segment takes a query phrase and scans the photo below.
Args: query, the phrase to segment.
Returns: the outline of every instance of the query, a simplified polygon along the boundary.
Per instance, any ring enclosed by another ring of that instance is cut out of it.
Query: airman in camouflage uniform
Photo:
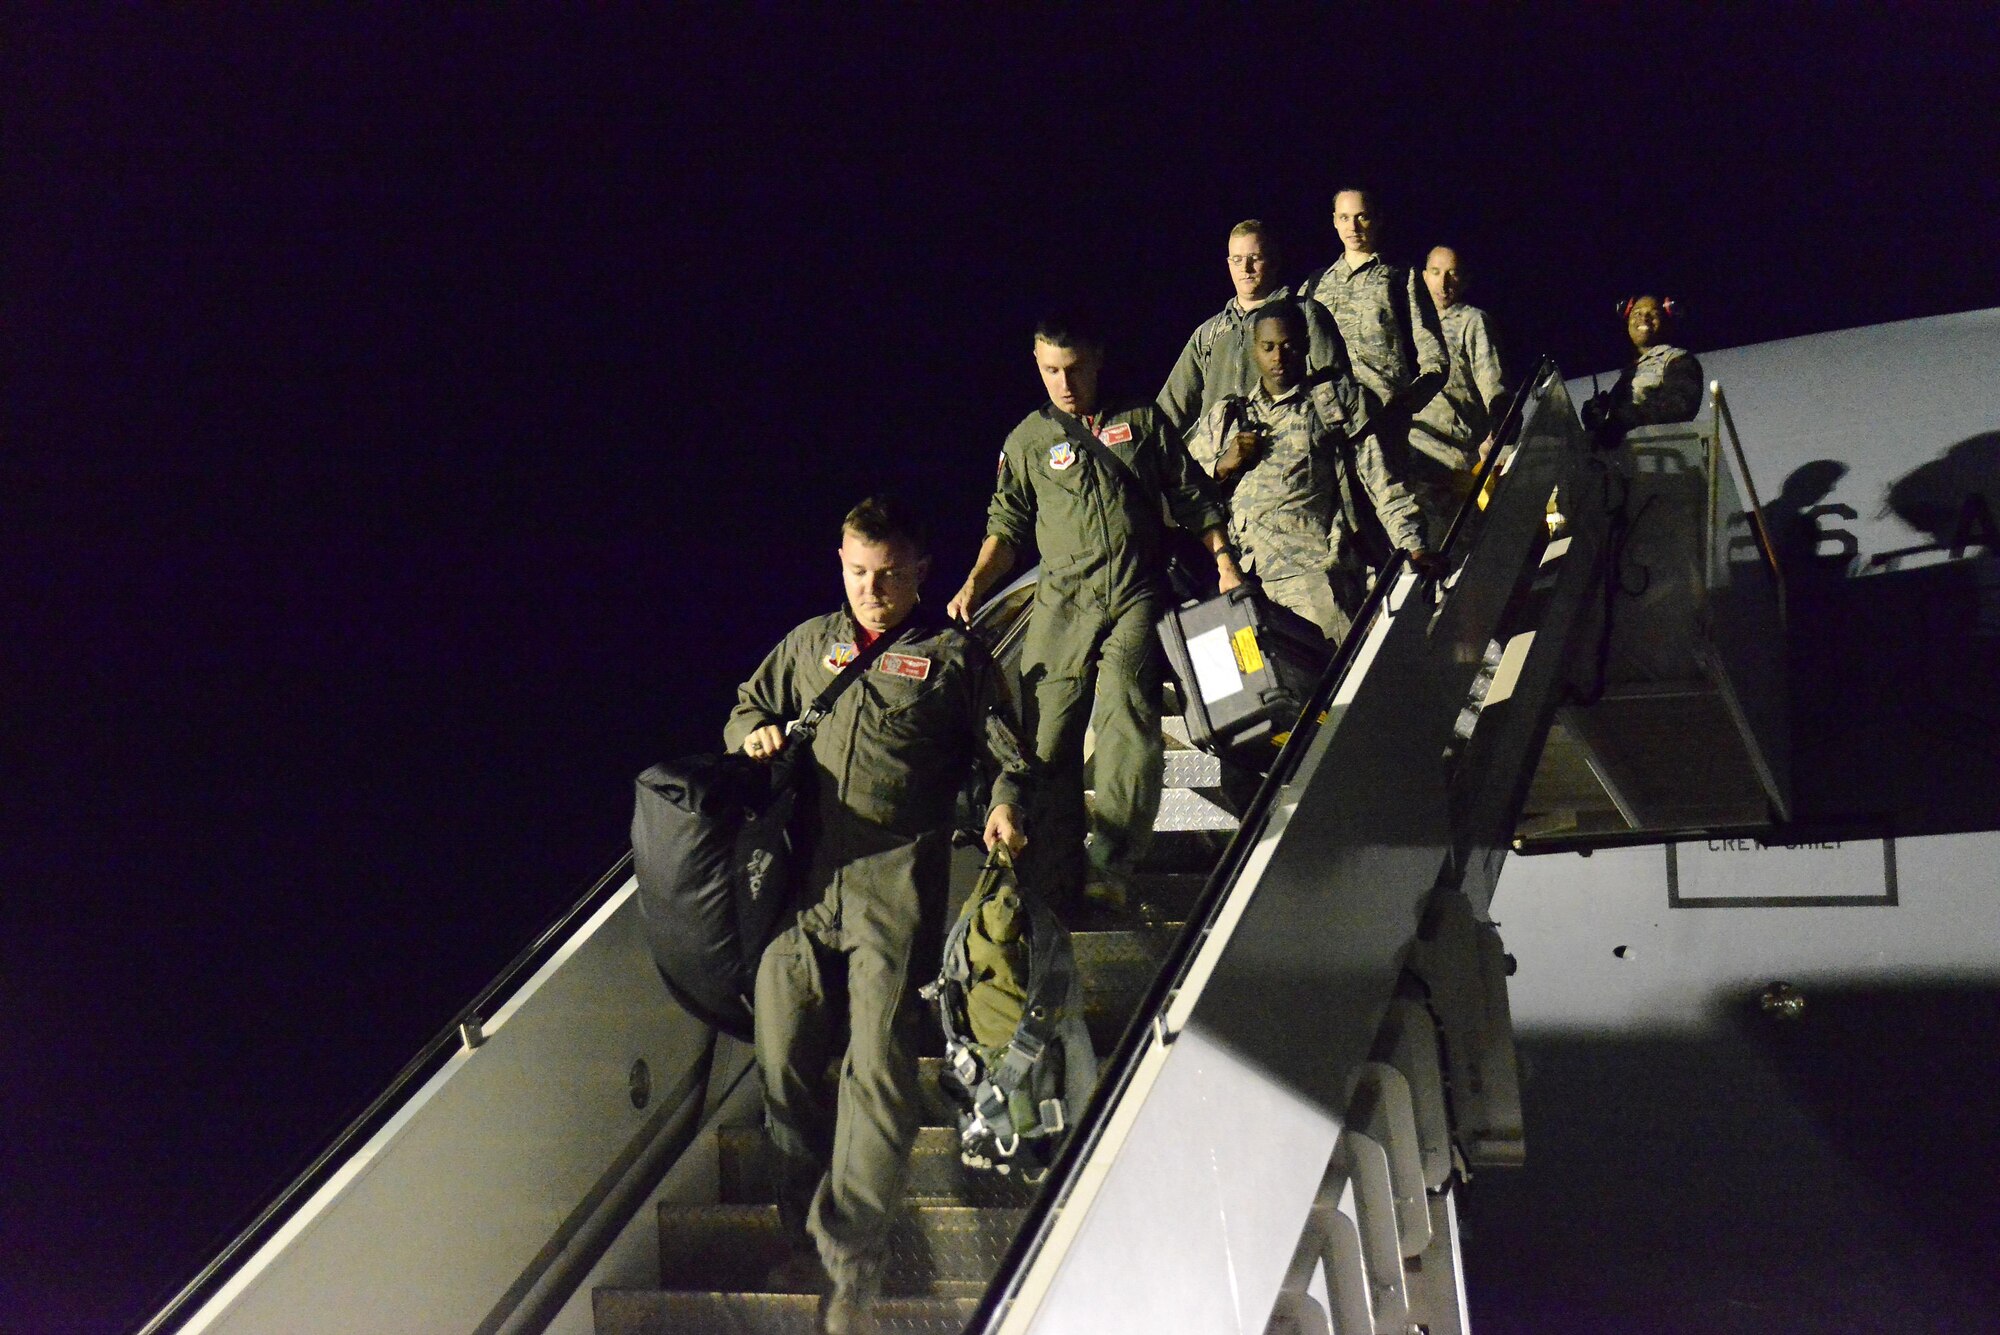
[[[1634,355],[1614,387],[1587,402],[1582,415],[1586,425],[1603,432],[1619,435],[1635,426],[1691,421],[1700,410],[1706,380],[1700,362],[1691,352],[1666,342],[1673,304],[1648,295],[1626,302],[1622,307]]]
[[[1267,597],[1312,621],[1333,642],[1344,637],[1363,591],[1365,578],[1360,541],[1370,511],[1391,543],[1421,561],[1428,560],[1423,522],[1416,499],[1395,472],[1369,427],[1373,398],[1350,378],[1325,371],[1308,376],[1303,365],[1304,321],[1295,303],[1269,303],[1256,314],[1255,349],[1261,364],[1260,384],[1250,395],[1218,403],[1200,422],[1190,452],[1229,494],[1229,531],[1244,570],[1256,578]]]
[[[1464,284],[1457,254],[1450,247],[1435,247],[1428,255],[1422,276],[1438,310],[1449,363],[1448,377],[1439,392],[1416,414],[1410,438],[1413,450],[1410,462],[1411,484],[1417,491],[1433,533],[1442,537],[1468,491],[1484,446],[1495,427],[1506,390],[1501,362],[1488,313],[1460,299]]]
[[[891,640],[859,680],[848,685],[812,737],[806,788],[812,799],[798,826],[806,853],[799,918],[766,949],[757,974],[753,1010],[757,1058],[764,1082],[769,1129],[783,1165],[779,1196],[789,1226],[808,1229],[834,1285],[826,1313],[828,1331],[865,1330],[918,1121],[918,1058],[925,1032],[914,984],[934,970],[942,945],[954,801],[969,768],[982,756],[997,766],[985,835],[987,844],[1024,845],[1019,819],[1025,770],[1001,676],[983,649],[964,632],[915,614],[918,588],[928,567],[920,531],[885,504],[869,501],[849,512],[840,549],[848,605],[800,625],[784,638],[743,686],[724,732],[726,745],[767,761],[786,747],[785,723],[796,719],[877,634]],[[823,1077],[839,1058],[836,1097],[827,1100]]]
[[[1040,577],[1023,642],[1024,713],[1040,769],[1036,840],[1021,871],[1025,881],[1060,904],[1082,893],[1122,904],[1131,872],[1149,843],[1160,796],[1163,755],[1158,718],[1162,670],[1154,627],[1164,605],[1165,510],[1213,554],[1223,590],[1242,581],[1226,539],[1222,506],[1155,405],[1100,406],[1097,385],[1103,350],[1095,336],[1062,321],[1043,321],[1034,338],[1036,361],[1051,401],[1023,421],[1006,439],[988,515],[988,535],[949,612],[967,619],[1031,543],[1041,554]],[[1094,789],[1086,861],[1082,747],[1086,725],[1095,726]]]
[[[1236,295],[1194,331],[1155,401],[1177,432],[1189,438],[1203,415],[1224,398],[1248,395],[1257,387],[1260,374],[1250,347],[1252,315],[1264,302],[1289,298],[1291,289],[1277,282],[1279,254],[1264,222],[1253,219],[1237,223],[1228,236],[1227,263]],[[1307,371],[1331,369],[1343,377],[1349,374],[1347,354],[1332,316],[1315,301],[1301,302],[1308,325]]]
[[[1345,250],[1338,261],[1301,283],[1299,293],[1324,305],[1336,321],[1357,381],[1377,397],[1387,413],[1408,417],[1422,407],[1445,381],[1448,363],[1436,310],[1427,291],[1408,268],[1387,262],[1376,252],[1381,219],[1366,191],[1342,190],[1334,199],[1334,220]]]

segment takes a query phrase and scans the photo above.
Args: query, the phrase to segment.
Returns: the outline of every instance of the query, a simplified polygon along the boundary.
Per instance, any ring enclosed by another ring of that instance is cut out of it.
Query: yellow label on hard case
[[[1263,661],[1253,627],[1245,626],[1235,631],[1231,637],[1231,645],[1240,670],[1247,675],[1262,670]]]

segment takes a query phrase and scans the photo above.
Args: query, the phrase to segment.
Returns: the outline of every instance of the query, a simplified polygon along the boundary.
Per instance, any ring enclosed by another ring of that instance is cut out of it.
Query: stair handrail
[[[1726,429],[1736,466],[1736,471],[1744,486],[1753,533],[1759,549],[1770,570],[1774,584],[1780,627],[1787,626],[1786,582],[1780,561],[1772,540],[1742,442],[1720,380],[1709,381],[1709,391],[1718,439]]]
[[[491,1003],[517,989],[567,941],[574,931],[622,887],[631,874],[632,853],[629,848],[591,887],[527,946],[397,1073],[387,1087],[344,1127],[322,1151],[191,1279],[175,1292],[133,1335],[158,1335],[194,1312],[279,1228],[283,1220],[321,1188],[365,1141],[383,1126],[425,1080],[429,1079],[456,1050],[483,1042],[483,1023],[494,1012]]]
[[[1491,435],[1493,445],[1475,465],[1469,489],[1454,513],[1453,520],[1435,549],[1440,556],[1448,554],[1461,533],[1481,507],[1481,498],[1493,474],[1520,430],[1523,411],[1531,391],[1559,372],[1553,357],[1545,354],[1511,397],[1501,418]]]

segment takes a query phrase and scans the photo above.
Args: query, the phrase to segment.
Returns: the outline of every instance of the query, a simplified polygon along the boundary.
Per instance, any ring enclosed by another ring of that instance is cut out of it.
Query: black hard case
[[[1332,657],[1333,649],[1314,624],[1244,586],[1204,600],[1190,601],[1166,612],[1157,630],[1182,693],[1189,738],[1199,748],[1260,772],[1267,771]]]

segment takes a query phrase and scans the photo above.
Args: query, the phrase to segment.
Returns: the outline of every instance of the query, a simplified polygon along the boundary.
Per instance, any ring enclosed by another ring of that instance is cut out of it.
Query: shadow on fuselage
[[[1865,559],[1843,522],[1855,519],[1853,507],[1826,500],[1848,469],[1836,460],[1815,460],[1794,471],[1767,510],[1767,523],[1786,573],[1790,613],[1788,641],[1795,824],[1840,826],[1872,821],[1902,835],[2000,829],[2000,704],[1992,690],[2000,678],[2000,553],[1994,549],[1993,502],[2000,497],[2000,433],[1985,433],[1954,445],[1888,487],[1886,507],[1933,542]]]
[[[2000,499],[2000,431],[1982,433],[1952,445],[1937,458],[1924,463],[1889,486],[1885,499],[1886,508],[1914,529],[1928,534],[1935,543],[1949,547],[1963,547],[1969,539],[1994,539],[1994,503]]]

